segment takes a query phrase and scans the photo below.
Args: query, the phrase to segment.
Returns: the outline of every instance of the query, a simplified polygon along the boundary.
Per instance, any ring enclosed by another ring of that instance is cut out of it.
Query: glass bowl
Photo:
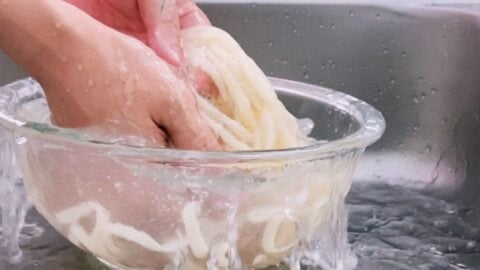
[[[319,141],[307,147],[293,149],[243,152],[204,152],[128,146],[99,141],[76,130],[59,128],[49,124],[49,112],[41,87],[32,79],[22,80],[0,88],[0,125],[14,149],[30,200],[51,225],[75,245],[89,252],[107,264],[120,269],[253,269],[285,264],[296,270],[300,263],[319,266],[325,269],[353,269],[356,257],[351,254],[347,239],[347,213],[344,201],[351,185],[351,177],[359,157],[367,146],[377,140],[384,131],[385,123],[380,113],[369,105],[345,94],[320,87],[286,80],[271,78],[272,83],[289,110],[298,118],[310,118],[315,124],[311,136]]]

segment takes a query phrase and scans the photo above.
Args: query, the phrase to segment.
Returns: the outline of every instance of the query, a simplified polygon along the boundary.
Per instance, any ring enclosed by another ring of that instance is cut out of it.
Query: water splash
[[[25,224],[25,218],[31,206],[27,199],[20,174],[18,170],[13,151],[13,143],[22,144],[26,142],[26,138],[19,136],[15,137],[1,129],[0,130],[0,158],[0,204],[2,216],[2,222],[0,242],[2,249],[1,258],[11,264],[20,262],[22,255],[22,251],[20,248],[20,241],[26,239],[37,237],[43,233],[43,229],[36,226],[36,224]]]

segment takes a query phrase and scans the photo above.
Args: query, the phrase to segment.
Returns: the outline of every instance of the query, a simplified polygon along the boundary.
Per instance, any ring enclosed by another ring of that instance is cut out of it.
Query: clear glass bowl
[[[261,268],[282,263],[295,267],[302,263],[320,266],[324,269],[352,269],[356,263],[347,243],[347,214],[344,202],[351,185],[351,177],[359,157],[367,146],[377,140],[384,131],[385,124],[382,115],[369,105],[350,96],[323,88],[291,81],[271,78],[273,85],[291,112],[299,118],[311,118],[315,124],[312,135],[319,142],[307,147],[294,149],[245,152],[204,152],[117,145],[96,140],[75,130],[59,128],[48,124],[49,114],[41,87],[34,80],[26,79],[0,88],[0,126],[11,140],[30,200],[51,225],[75,245],[91,253],[107,264],[123,269],[242,269]]]

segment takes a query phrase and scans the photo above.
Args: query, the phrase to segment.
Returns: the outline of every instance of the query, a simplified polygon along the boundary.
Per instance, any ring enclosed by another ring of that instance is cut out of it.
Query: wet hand
[[[75,7],[60,0],[39,1],[15,0],[5,0],[0,13],[0,47],[15,61],[39,81],[45,91],[54,122],[62,127],[78,128],[101,127],[121,137],[125,135],[136,136],[145,139],[147,144],[156,145],[165,145],[171,142],[174,147],[182,149],[213,150],[220,149],[217,139],[200,116],[194,95],[194,87],[187,82],[179,71],[160,58],[148,46],[134,38],[114,30],[97,21]]]
[[[211,79],[203,72],[189,68],[183,67],[184,58],[180,42],[180,34],[182,29],[202,25],[210,25],[208,18],[192,0],[124,0],[120,1],[114,0],[65,0],[76,6],[101,22],[121,32],[137,38],[146,44],[160,57],[173,66],[179,68],[186,68],[186,72],[193,80],[197,89],[203,94],[215,94],[217,90]]]

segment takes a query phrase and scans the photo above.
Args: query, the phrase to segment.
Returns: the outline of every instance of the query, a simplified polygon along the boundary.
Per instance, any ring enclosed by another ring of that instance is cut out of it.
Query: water
[[[450,269],[480,269],[480,224],[472,221],[472,210],[460,205],[448,203],[435,197],[429,196],[417,191],[385,185],[355,184],[348,198],[350,208],[349,237],[354,249],[359,257],[359,269],[410,269],[414,270],[425,269],[445,270]]]
[[[349,238],[353,248],[359,259],[358,270],[387,269],[391,270],[446,269],[480,269],[480,224],[475,224],[470,221],[471,210],[460,205],[448,203],[440,199],[409,189],[379,184],[365,184],[354,184],[348,199],[350,209]],[[8,264],[4,259],[0,265],[0,269],[21,270],[31,269],[44,270],[75,270],[79,269],[90,270],[107,269],[92,257],[69,244],[66,240],[52,229],[33,209],[27,217],[27,223],[35,222],[46,231],[41,236],[33,237],[30,229],[23,230],[20,240],[24,255],[20,263],[13,266]]]

